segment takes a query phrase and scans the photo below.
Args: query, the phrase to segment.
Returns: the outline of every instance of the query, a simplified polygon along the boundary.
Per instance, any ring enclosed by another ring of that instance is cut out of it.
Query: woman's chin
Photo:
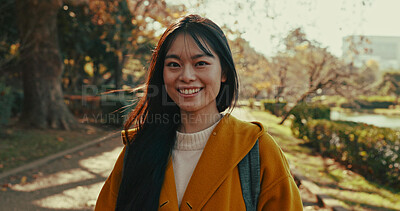
[[[183,105],[179,105],[179,107],[182,113],[183,112],[195,112],[199,110],[199,106],[192,104],[185,104]]]

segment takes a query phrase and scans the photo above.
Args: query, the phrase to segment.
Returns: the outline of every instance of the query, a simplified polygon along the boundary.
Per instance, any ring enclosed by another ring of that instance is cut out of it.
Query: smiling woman
[[[264,130],[263,125],[257,122],[251,123],[241,121],[228,114],[221,114],[229,108],[232,110],[237,100],[238,92],[238,80],[230,49],[225,35],[217,25],[208,19],[195,15],[188,15],[169,27],[162,36],[154,52],[150,65],[145,94],[130,115],[122,132],[123,141],[126,146],[118,159],[97,200],[96,210],[247,210],[302,210],[302,205],[298,190],[290,173],[286,159],[278,145]]]

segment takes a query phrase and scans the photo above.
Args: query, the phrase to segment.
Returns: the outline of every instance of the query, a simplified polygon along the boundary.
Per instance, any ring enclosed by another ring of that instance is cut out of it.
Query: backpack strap
[[[259,147],[259,141],[257,140],[254,146],[244,158],[238,163],[239,174],[241,185],[243,197],[246,207],[246,211],[252,211],[257,209],[258,197],[260,193],[260,170]]]

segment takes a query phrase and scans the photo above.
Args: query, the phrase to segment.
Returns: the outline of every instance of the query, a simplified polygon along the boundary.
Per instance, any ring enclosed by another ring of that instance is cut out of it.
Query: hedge
[[[296,119],[310,119],[308,118],[317,119],[330,119],[330,107],[326,105],[318,104],[314,103],[312,104],[304,103],[304,102],[297,105],[292,109],[291,114],[295,116]],[[270,112],[276,116],[282,116],[286,114],[286,112],[284,109],[285,105],[286,107],[287,102],[278,102],[278,103],[273,100],[264,100],[261,102],[264,106],[265,110],[269,111]]]
[[[272,99],[273,100],[265,100],[261,101],[261,105],[264,105],[264,109],[270,112],[274,115],[277,116],[281,116],[285,114],[284,109],[282,109],[286,106],[287,102],[276,102],[276,101]]]
[[[300,133],[296,136],[304,137],[303,131],[304,132],[303,128],[307,122],[313,119],[325,119],[330,120],[330,109],[328,106],[324,105],[315,104],[313,105],[309,105],[305,103],[301,103],[296,106],[291,112],[291,113],[294,117],[293,122],[292,120],[292,133],[296,133],[297,132],[293,130],[293,128],[299,128],[297,133]]]
[[[396,98],[391,96],[361,96],[353,102],[345,103],[344,103],[340,106],[343,108],[358,108],[367,109],[384,108],[388,108],[391,106],[396,104]]]
[[[313,104],[301,103],[297,105],[292,109],[291,114],[295,116],[296,119],[307,119],[305,120],[312,119],[330,119],[330,107],[329,107],[325,105],[317,104]]]
[[[352,169],[356,170],[367,178],[378,182],[382,184],[389,185],[396,188],[400,188],[400,132],[387,128],[381,128],[370,125],[352,122],[340,121],[318,120],[310,120],[301,126],[294,124],[292,126],[292,131],[300,138],[302,138],[323,155],[331,157],[345,164]]]
[[[357,108],[359,105],[359,108],[366,109],[387,108],[386,109],[393,105],[395,105],[393,101],[371,101],[371,102],[363,100],[356,100],[355,103],[344,103],[340,106],[343,108]]]

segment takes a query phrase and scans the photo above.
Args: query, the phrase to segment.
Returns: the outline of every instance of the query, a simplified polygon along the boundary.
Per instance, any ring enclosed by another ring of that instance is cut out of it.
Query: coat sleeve
[[[281,149],[269,134],[266,133],[259,138],[260,148],[261,187],[257,210],[269,210],[292,211],[299,211],[303,210],[302,202],[299,191],[290,172],[289,165]]]
[[[125,151],[125,147],[124,147],[117,160],[112,171],[101,190],[96,202],[95,211],[106,211],[115,210],[116,203],[120,185],[122,176],[123,163]]]

